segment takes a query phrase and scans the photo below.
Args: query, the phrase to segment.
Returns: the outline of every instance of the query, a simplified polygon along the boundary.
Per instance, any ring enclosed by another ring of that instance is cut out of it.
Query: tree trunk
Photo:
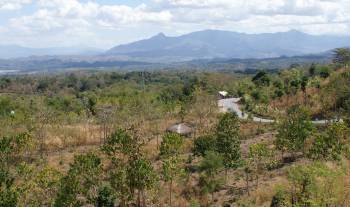
[[[102,146],[103,140],[103,127],[101,124],[99,128],[100,136],[100,143]]]
[[[126,207],[126,201],[123,197],[123,199],[121,199],[121,203],[120,206],[122,207]]]
[[[249,188],[249,174],[250,173],[246,172],[246,188],[248,196],[250,195]]]
[[[138,190],[137,199],[137,207],[141,207],[141,192],[142,191]]]
[[[169,206],[172,207],[172,185],[173,181],[171,178],[169,185]]]
[[[142,206],[145,207],[146,207],[146,199],[144,190],[142,190]]]

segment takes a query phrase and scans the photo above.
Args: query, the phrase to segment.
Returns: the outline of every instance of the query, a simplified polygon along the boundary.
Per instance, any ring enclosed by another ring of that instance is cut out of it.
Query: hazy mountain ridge
[[[257,34],[246,34],[234,32],[211,30],[205,30],[184,35],[177,37],[168,37],[161,33],[151,38],[115,47],[103,53],[89,55],[78,48],[74,49],[65,48],[57,49],[50,48],[44,49],[37,49],[37,53],[45,54],[49,52],[58,54],[67,52],[71,54],[75,51],[78,55],[42,55],[20,58],[0,59],[0,70],[39,71],[45,70],[50,71],[73,68],[101,68],[128,69],[133,70],[173,68],[220,70],[235,70],[278,69],[287,67],[291,64],[296,63],[302,64],[319,63],[325,63],[330,62],[333,48],[344,47],[350,45],[350,37],[318,36],[306,34],[293,30],[288,32]],[[11,47],[5,50],[0,50],[0,54],[11,54]],[[24,54],[30,52],[24,48],[20,47],[20,51]]]
[[[59,56],[66,55],[97,55],[103,52],[103,50],[91,47],[61,47],[39,48],[32,48],[15,45],[0,45],[0,58],[5,59],[17,58],[35,56],[51,56],[55,55]]]
[[[340,36],[312,35],[293,30],[287,32],[252,34],[239,33],[230,31],[210,30],[204,30],[183,35],[176,37],[170,37],[160,33],[150,38],[114,47],[106,51],[90,47],[48,48],[29,48],[13,45],[0,45],[0,58],[4,59],[13,58],[37,56],[77,56],[82,60],[89,58],[101,60],[108,59],[127,61],[138,61],[143,62],[164,63],[188,61],[196,59],[233,58],[238,58],[242,59],[251,58],[270,58],[284,56],[293,56],[314,54],[340,47],[350,46],[350,37]],[[77,57],[72,58],[77,59]]]
[[[293,30],[286,32],[255,34],[249,34],[225,31],[213,30],[205,30],[191,33],[177,37],[168,37],[161,33],[148,39],[138,41],[128,44],[120,45],[112,48],[105,53],[107,55],[122,55],[134,58],[148,58],[151,62],[153,58],[160,59],[164,57],[181,60],[197,59],[226,58],[267,58],[285,56],[292,56],[318,53],[338,47],[350,46],[350,37],[341,37],[324,35],[320,36],[312,35]]]
[[[107,56],[101,57],[75,57],[53,56],[37,57],[0,60],[0,74],[7,74],[6,70],[13,70],[8,73],[28,73],[44,71],[50,72],[67,70],[72,69],[81,69],[104,70],[108,69],[131,70],[153,70],[162,69],[171,70],[176,69],[197,70],[216,70],[237,71],[246,72],[260,70],[278,70],[283,68],[287,68],[292,64],[308,65],[312,63],[329,63],[332,58],[332,51],[313,55],[296,56],[290,57],[285,56],[274,58],[269,58],[259,59],[255,58],[245,59],[227,59],[223,58],[211,59],[199,59],[188,61],[169,63],[154,63],[138,61],[124,60],[117,58]]]

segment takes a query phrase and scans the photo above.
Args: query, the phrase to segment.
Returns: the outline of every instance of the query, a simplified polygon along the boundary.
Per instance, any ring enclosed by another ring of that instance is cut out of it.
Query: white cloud
[[[40,0],[38,3],[40,9],[31,15],[12,18],[10,21],[10,26],[24,30],[29,30],[41,32],[56,29],[68,29],[71,27],[104,26],[113,27],[127,26],[133,24],[153,22],[160,23],[169,22],[172,17],[171,13],[168,11],[161,11],[157,12],[150,10],[144,3],[134,8],[129,6],[121,5],[102,5],[92,2],[82,3],[76,0]]]
[[[299,29],[305,32],[322,34],[339,32],[342,34],[350,34],[349,28],[350,24],[350,0],[267,0],[263,1],[259,0],[153,0],[163,8],[167,9],[173,14],[173,21],[179,24],[196,25],[200,25],[204,28],[214,28],[232,30],[237,30],[243,32],[251,32],[249,33],[284,31],[291,29]],[[312,32],[314,28],[315,32]]]
[[[94,37],[97,45],[103,42],[110,44],[124,42],[143,38],[164,30],[167,34],[173,35],[205,29],[215,29],[232,30],[251,33],[285,31],[291,29],[298,29],[305,32],[316,34],[350,34],[350,0],[218,0],[152,0],[152,3],[146,3],[135,6],[115,4],[103,4],[96,0],[32,0],[36,9],[32,13],[14,16],[8,20],[6,25],[0,25],[7,30],[0,30],[0,40],[4,41],[17,39],[28,41],[32,44],[54,41],[90,43]],[[18,9],[31,2],[31,0],[0,0],[0,9]]]
[[[127,30],[132,30],[143,27],[146,25],[152,26],[157,25],[163,25],[169,23],[172,18],[172,14],[166,10],[156,11],[144,4],[134,7],[114,4],[110,5],[104,5],[100,4],[95,1],[82,2],[77,0],[38,0],[35,5],[37,7],[36,11],[28,15],[16,16],[8,20],[6,27],[9,30],[6,32],[0,31],[0,41],[6,42],[13,41],[15,35],[21,44],[26,39],[26,44],[33,45],[37,42],[40,44],[52,43],[50,44],[64,44],[67,42],[72,42],[73,39],[77,41],[75,44],[80,44],[94,42],[90,38],[102,38],[101,41],[97,40],[95,42],[111,42],[105,39],[106,33],[115,38],[119,37],[117,41],[114,38],[114,42],[135,40],[132,34],[124,37],[120,34],[112,36],[111,32],[105,30],[112,30],[115,32],[121,31],[125,34]]]
[[[328,18],[333,18],[341,14],[349,16],[350,12],[348,9],[350,5],[350,1],[344,0],[268,0],[264,1],[258,0],[244,0],[240,1],[224,0],[157,0],[166,8],[171,8],[174,13],[182,10],[182,13],[189,12],[192,16],[198,13],[204,13],[204,11],[213,11],[219,12],[227,21],[229,18],[238,19],[246,19],[248,16],[259,15],[267,16],[280,15],[315,16],[325,16]],[[209,17],[201,14],[200,14],[204,19]]]
[[[23,5],[28,4],[32,3],[31,2],[31,0],[0,0],[0,11],[3,10],[9,10],[9,11],[13,10],[17,10],[21,9]]]

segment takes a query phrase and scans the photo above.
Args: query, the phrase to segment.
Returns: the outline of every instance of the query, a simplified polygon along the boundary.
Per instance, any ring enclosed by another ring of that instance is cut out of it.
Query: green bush
[[[216,149],[216,137],[213,135],[206,135],[204,136],[198,137],[198,138],[194,140],[193,154],[196,156],[205,156],[206,152],[209,151],[215,151]]]

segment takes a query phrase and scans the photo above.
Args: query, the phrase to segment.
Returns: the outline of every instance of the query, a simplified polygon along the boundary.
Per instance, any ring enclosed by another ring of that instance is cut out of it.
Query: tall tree
[[[74,161],[71,165],[69,170],[66,176],[61,179],[58,193],[54,203],[55,207],[73,206],[92,205],[96,203],[97,198],[94,191],[97,189],[101,181],[102,165],[101,158],[91,152],[86,154],[80,155],[75,156]]]
[[[101,149],[107,156],[110,161],[110,169],[108,173],[108,178],[111,184],[111,187],[116,191],[117,195],[120,200],[120,205],[123,207],[127,206],[127,202],[131,200],[133,195],[134,191],[128,179],[129,177],[129,166],[133,160],[138,156],[139,148],[139,144],[135,138],[130,135],[127,130],[122,129],[118,129],[108,137]]]
[[[225,113],[220,119],[218,123],[216,128],[217,144],[217,151],[223,155],[223,161],[225,168],[225,176],[226,178],[228,169],[235,168],[239,166],[239,162],[241,157],[240,147],[239,126],[239,120],[237,115],[233,113]]]
[[[172,206],[172,188],[174,179],[178,177],[181,173],[181,166],[180,168],[181,161],[179,156],[182,150],[183,144],[183,137],[177,134],[173,133],[167,133],[163,138],[160,149],[160,154],[163,160],[163,166],[162,164],[163,169],[162,173],[164,180],[165,181],[169,183],[169,205]]]
[[[268,72],[263,71],[259,71],[252,79],[252,80],[256,85],[260,87],[265,86],[269,86],[271,81],[271,80],[268,74],[266,73]]]
[[[278,132],[276,141],[276,145],[278,149],[282,150],[286,149],[292,153],[294,158],[296,152],[303,150],[304,153],[305,142],[307,138],[309,138],[314,129],[313,125],[310,120],[309,113],[307,109],[297,106],[291,107],[293,108],[288,109],[286,118],[280,121],[278,128]]]
[[[304,104],[306,104],[307,98],[307,92],[308,78],[307,76],[303,76],[301,80],[301,89],[303,93],[304,97]]]
[[[145,207],[146,205],[146,200],[145,191],[153,188],[157,180],[157,175],[150,161],[143,157],[139,157],[131,161],[128,167],[128,178],[131,188],[136,189],[137,191],[137,207]],[[142,202],[141,200],[142,197]]]
[[[312,63],[309,68],[309,74],[312,78],[316,73],[316,64],[314,63]]]
[[[268,159],[270,155],[269,150],[266,144],[258,143],[257,144],[253,144],[249,146],[249,157],[250,163],[249,161],[250,168],[254,170],[256,177],[256,184],[258,187],[259,181],[259,173],[260,175],[265,167],[266,169],[266,166]]]
[[[218,174],[224,167],[224,163],[222,154],[212,151],[207,151],[207,152],[200,164],[200,168],[201,170],[204,174],[201,175],[199,183],[202,188],[203,193],[208,194],[206,193],[210,193],[212,198],[212,202],[214,199],[214,192],[218,190],[218,189],[222,183],[222,179],[218,178]]]
[[[319,134],[315,139],[309,151],[308,155],[313,159],[322,159],[339,160],[341,154],[343,150],[346,145],[346,139],[349,134],[349,130],[345,124],[343,123],[334,123],[329,126],[328,127],[325,133]]]

